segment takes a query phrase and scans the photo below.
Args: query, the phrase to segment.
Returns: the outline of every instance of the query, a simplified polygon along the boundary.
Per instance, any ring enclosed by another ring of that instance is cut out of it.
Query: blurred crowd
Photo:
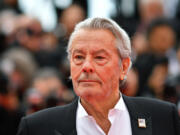
[[[12,135],[16,133],[18,125],[22,116],[30,114],[44,108],[67,104],[73,100],[75,96],[70,78],[69,67],[69,63],[67,59],[66,48],[68,39],[76,24],[88,17],[88,0],[72,0],[68,7],[62,8],[54,6],[55,12],[58,18],[56,27],[49,31],[45,30],[42,26],[42,22],[37,18],[33,16],[25,14],[19,5],[19,0],[0,0],[0,135]],[[113,0],[116,12],[109,16],[127,31],[131,38],[132,46],[132,54],[131,58],[133,63],[127,77],[126,81],[121,89],[122,93],[129,96],[143,96],[168,101],[176,104],[180,115],[180,28],[180,0]]]

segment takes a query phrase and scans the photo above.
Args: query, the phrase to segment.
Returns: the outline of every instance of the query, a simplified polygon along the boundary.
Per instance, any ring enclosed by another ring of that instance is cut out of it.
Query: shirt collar
[[[78,103],[77,114],[77,118],[80,118],[88,116],[88,114],[84,108],[81,104],[80,102],[80,98],[79,97]]]
[[[121,93],[120,94],[120,98],[114,107],[114,108],[108,111],[111,112],[109,111],[114,110],[125,111],[126,110],[126,106]],[[77,112],[77,118],[80,118],[89,116],[85,109],[84,108],[81,104],[80,102],[80,98],[79,97]]]
[[[113,109],[110,110],[116,109],[122,111],[126,110],[126,108],[125,103],[123,99],[122,94],[120,94],[120,98]]]

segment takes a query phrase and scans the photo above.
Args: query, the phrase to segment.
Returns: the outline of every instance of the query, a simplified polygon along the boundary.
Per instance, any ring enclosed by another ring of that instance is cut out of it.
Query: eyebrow
[[[96,55],[102,53],[109,55],[108,54],[108,53],[105,49],[101,49],[92,53],[94,54],[92,55]],[[83,50],[77,49],[73,51],[73,55],[75,53],[80,53],[84,54],[85,52]]]
[[[104,53],[108,55],[108,52],[103,49],[101,49],[93,53],[95,54]]]
[[[77,49],[72,52],[74,53],[84,53],[84,51]]]

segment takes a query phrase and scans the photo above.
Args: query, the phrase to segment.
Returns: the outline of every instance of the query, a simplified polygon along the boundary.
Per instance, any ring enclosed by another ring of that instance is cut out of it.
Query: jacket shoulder
[[[152,107],[150,106],[154,107],[159,106],[165,107],[176,106],[174,104],[166,101],[164,101],[157,99],[150,98],[144,97],[129,97],[131,100],[137,104],[141,105],[145,106],[144,105],[148,107]]]
[[[62,133],[65,134],[69,133],[69,132],[75,128],[76,116],[77,105],[78,103],[77,99],[71,103],[67,105],[63,106],[54,107],[42,110],[38,112],[26,116],[22,118],[19,128],[19,134],[17,135],[21,135],[22,134],[21,133],[28,132],[26,133],[30,135],[47,134],[52,134],[57,131]],[[23,134],[22,135],[26,135],[27,134]]]
[[[142,97],[128,97],[123,95],[123,98],[125,102],[131,117],[133,120],[137,121],[138,118],[146,118],[146,119],[151,126],[152,124],[152,130],[154,133],[155,134],[160,135],[158,134],[163,134],[180,135],[180,123],[177,110],[175,104],[172,104],[172,103],[159,100],[150,98]]]
[[[128,108],[129,109],[139,112],[144,112],[146,114],[150,114],[154,116],[163,117],[163,116],[166,117],[173,117],[171,116],[175,113],[177,113],[177,109],[175,105],[175,104],[168,102],[156,99],[149,98],[145,97],[131,97],[123,96],[126,104]]]

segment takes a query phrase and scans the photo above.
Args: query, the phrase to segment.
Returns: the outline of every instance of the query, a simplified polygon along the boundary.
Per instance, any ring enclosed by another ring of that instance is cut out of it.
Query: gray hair
[[[68,46],[67,48],[68,58],[70,58],[71,52],[71,50],[72,42],[74,38],[77,34],[79,30],[84,29],[106,29],[112,32],[115,37],[116,37],[117,41],[116,47],[117,47],[119,54],[122,57],[120,58],[125,58],[130,57],[131,53],[131,46],[130,39],[128,35],[117,23],[110,19],[104,18],[89,18],[85,20],[76,25],[76,26],[73,33],[71,35],[69,39]]]

